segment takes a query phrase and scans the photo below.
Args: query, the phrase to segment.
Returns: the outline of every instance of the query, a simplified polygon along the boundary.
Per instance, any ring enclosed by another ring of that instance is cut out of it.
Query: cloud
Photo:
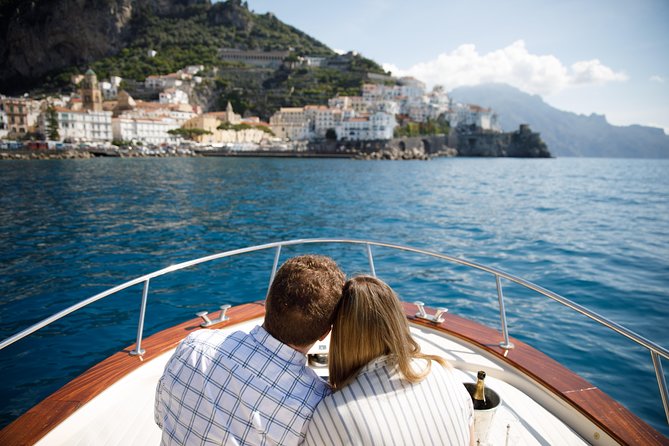
[[[604,65],[597,59],[576,62],[567,68],[557,57],[550,55],[538,55],[529,53],[523,40],[519,40],[506,47],[483,55],[477,52],[474,44],[464,44],[449,53],[442,53],[437,58],[427,62],[417,64],[405,70],[391,64],[384,64],[384,69],[390,71],[396,76],[413,76],[431,85],[443,85],[449,90],[460,86],[496,82],[509,84],[533,94],[549,95],[573,86],[596,84],[628,80],[627,75],[614,70]]]
[[[664,83],[665,81],[665,80],[662,76],[656,75],[654,75],[649,78],[649,79],[651,82]]]

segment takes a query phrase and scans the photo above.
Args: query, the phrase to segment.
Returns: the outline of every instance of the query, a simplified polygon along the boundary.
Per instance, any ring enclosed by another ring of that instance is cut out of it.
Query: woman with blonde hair
[[[422,353],[419,345],[411,336],[408,323],[398,297],[389,286],[379,279],[368,276],[358,276],[346,282],[335,316],[330,346],[329,375],[335,392],[319,404],[307,429],[306,444],[313,445],[385,444],[464,445],[472,444],[473,407],[469,394],[442,357]]]

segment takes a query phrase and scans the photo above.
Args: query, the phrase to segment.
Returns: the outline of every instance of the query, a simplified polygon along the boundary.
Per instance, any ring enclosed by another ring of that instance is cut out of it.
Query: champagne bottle
[[[486,376],[485,371],[478,371],[476,387],[473,396],[472,395],[474,410],[482,410],[486,408],[485,387],[484,380]]]

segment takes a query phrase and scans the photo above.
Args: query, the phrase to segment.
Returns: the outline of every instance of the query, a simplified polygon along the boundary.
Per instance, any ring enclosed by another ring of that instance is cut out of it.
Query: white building
[[[432,108],[434,114],[439,115],[448,111],[450,107],[450,99],[442,86],[435,86],[432,91],[428,95],[428,102]]]
[[[270,118],[270,126],[273,132],[278,138],[292,140],[304,140],[309,138],[310,134],[310,123],[303,107],[283,107]]]
[[[409,98],[416,99],[422,98],[425,96],[426,86],[423,82],[416,79],[412,77],[403,77],[399,79],[399,88],[402,96]]]
[[[419,122],[426,122],[430,115],[430,109],[429,104],[421,102],[422,103],[405,103],[403,108],[404,114],[408,116],[412,121]]]
[[[348,140],[352,141],[363,140],[388,140],[393,138],[394,129],[396,125],[395,116],[387,113],[380,112],[376,112],[370,115],[355,117],[343,120],[336,128],[337,140]]]
[[[57,118],[59,130],[59,135],[62,140],[69,139],[76,141],[97,142],[110,141],[113,139],[112,128],[112,112],[106,111],[98,111],[84,110],[76,111],[61,107],[54,107],[57,114]],[[48,128],[47,121],[47,116],[44,112],[41,116],[41,122],[40,126],[44,131]]]
[[[199,107],[187,104],[169,104],[157,102],[135,101],[126,91],[121,91],[118,97],[118,101],[114,110],[114,115],[118,117],[122,116],[140,118],[156,118],[160,119],[167,117],[175,120],[180,125],[199,114]]]
[[[183,74],[175,73],[164,75],[154,75],[148,76],[145,80],[145,87],[150,89],[159,90],[167,88],[175,88],[180,87],[183,83]]]
[[[376,102],[368,104],[368,110],[371,112],[383,112],[394,115],[399,114],[400,110],[399,104],[397,102],[388,100],[383,100]]]
[[[358,113],[365,113],[368,111],[368,107],[369,101],[361,96],[337,96],[328,100],[328,106],[331,108],[336,108],[344,110],[352,110]]]
[[[187,66],[181,70],[180,71],[192,76],[193,76],[205,69],[204,65],[191,65]]]
[[[127,116],[112,118],[112,131],[114,140],[125,141],[141,141],[145,143],[159,145],[165,143],[174,143],[178,142],[178,138],[167,132],[180,127],[180,124],[175,120],[169,117],[157,118],[142,118]]]
[[[137,101],[137,105],[133,112],[134,116],[156,118],[169,117],[175,119],[177,122],[182,123],[199,114],[199,107],[192,106],[187,104],[161,104],[157,102],[153,102]]]
[[[370,84],[364,84],[362,88],[362,97],[367,103],[368,112],[379,111],[405,115],[417,122],[424,122],[428,119],[435,119],[448,110],[449,102],[448,97],[442,87],[435,87],[431,93],[426,94],[425,84],[411,77],[405,77],[398,80],[398,85]],[[390,108],[382,103],[388,104],[393,103],[397,104],[398,109]]]
[[[347,119],[353,117],[356,113],[351,109],[341,109],[318,105],[304,106],[305,116],[309,124],[310,137],[325,138],[328,130],[333,130],[340,124],[343,119]]]
[[[391,86],[382,84],[364,84],[362,88],[362,97],[368,102],[373,103],[381,101],[394,101],[398,102],[402,96],[402,92],[399,86],[395,85]]]
[[[174,88],[167,88],[159,94],[159,103],[164,104],[189,104],[189,99],[188,94],[182,90]]]
[[[120,92],[117,104],[114,110],[115,115],[112,125],[114,139],[122,141],[141,141],[148,144],[169,144],[178,142],[178,138],[167,133],[171,130],[179,128],[182,124],[197,115],[197,110],[192,106],[185,103],[173,103],[165,102],[165,98],[169,98],[169,90],[180,91],[173,89],[167,89],[168,95],[161,98],[161,102],[154,102],[136,101],[125,91]],[[179,97],[177,92],[174,97]]]
[[[453,127],[472,125],[484,130],[498,131],[499,133],[502,130],[496,114],[492,109],[480,107],[481,106],[466,104],[461,104],[459,103],[452,106],[447,116],[451,126]]]
[[[326,59],[325,57],[313,56],[306,56],[304,57],[303,58],[303,64],[310,67],[320,67],[324,64]]]
[[[112,100],[116,98],[119,92],[120,85],[122,81],[122,78],[117,76],[111,76],[110,80],[106,81],[100,82],[100,88],[103,96],[105,100]]]

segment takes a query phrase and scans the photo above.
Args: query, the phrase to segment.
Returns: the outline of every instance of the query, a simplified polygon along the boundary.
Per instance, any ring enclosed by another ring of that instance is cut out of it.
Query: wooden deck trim
[[[492,355],[540,383],[589,419],[603,431],[621,444],[645,446],[650,445],[669,445],[669,439],[661,434],[595,386],[549,357],[517,339],[511,339],[515,347],[507,352],[498,345],[503,339],[498,331],[472,321],[448,313],[444,314],[444,320],[440,325],[414,317],[418,309],[414,304],[403,302],[405,313],[413,323],[440,331],[466,341]],[[585,440],[596,442],[593,438]]]
[[[147,351],[143,357],[129,355],[135,344],[128,347],[97,364],[58,390],[8,425],[0,433],[0,445],[33,445],[73,413],[120,379],[141,366],[144,362],[149,361],[174,348],[190,332],[200,329],[201,319],[197,318],[157,333],[142,341],[142,347]],[[263,316],[265,312],[263,301],[235,306],[226,313],[230,320],[213,326],[210,328],[221,328]]]
[[[413,304],[403,303],[406,315],[413,323],[440,331],[468,342],[492,355],[540,383],[588,418],[618,442],[631,445],[669,445],[669,440],[593,385],[544,354],[516,339],[512,340],[516,348],[507,352],[498,345],[501,339],[497,331],[472,321],[447,313],[443,323],[437,324],[415,318],[416,308]],[[139,367],[144,361],[148,361],[173,348],[189,333],[200,328],[201,319],[194,319],[158,333],[142,341],[147,353],[141,358],[127,354],[134,344],[117,353],[91,368],[45,399],[0,431],[0,445],[33,445],[74,412],[121,378]],[[262,302],[234,306],[228,312],[229,320],[212,327],[220,328],[264,316],[264,306]]]

